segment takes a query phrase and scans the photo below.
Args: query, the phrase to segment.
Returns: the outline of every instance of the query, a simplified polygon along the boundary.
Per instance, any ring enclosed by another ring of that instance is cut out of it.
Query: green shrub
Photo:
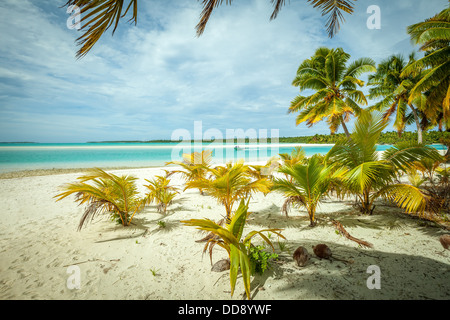
[[[261,275],[270,267],[269,260],[277,260],[278,258],[278,254],[274,253],[270,253],[266,251],[264,251],[265,247],[260,245],[261,246],[251,246],[249,249],[249,257],[251,262],[252,268],[251,272],[253,275],[257,273]]]

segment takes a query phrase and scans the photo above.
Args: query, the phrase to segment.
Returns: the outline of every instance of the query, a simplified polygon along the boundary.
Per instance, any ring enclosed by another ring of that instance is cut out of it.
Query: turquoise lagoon
[[[6,143],[0,145],[0,172],[6,172],[22,170],[49,169],[80,168],[98,167],[102,168],[123,167],[153,167],[164,166],[167,161],[180,161],[182,154],[208,149],[213,151],[213,162],[220,163],[242,159],[246,161],[265,161],[281,153],[290,153],[297,144],[246,144],[242,145],[209,143],[87,143],[71,144],[67,143],[51,144],[29,143]],[[325,154],[331,149],[332,145],[302,145],[308,157],[316,153]],[[389,145],[379,145],[377,150],[382,151],[390,147]],[[434,145],[438,149],[445,150],[443,145]]]

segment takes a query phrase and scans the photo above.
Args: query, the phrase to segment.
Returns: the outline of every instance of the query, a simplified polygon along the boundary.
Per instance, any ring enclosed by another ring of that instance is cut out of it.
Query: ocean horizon
[[[213,163],[222,163],[241,160],[248,162],[266,161],[282,153],[290,153],[297,146],[302,146],[307,156],[311,156],[315,154],[326,154],[331,148],[333,144],[310,144],[288,143],[267,144],[245,143],[241,144],[231,143],[179,142],[154,143],[136,142],[93,142],[88,143],[0,143],[0,173],[28,170],[51,169],[73,169],[98,167],[103,168],[128,167],[164,167],[168,161],[182,161],[182,154],[186,153],[199,152],[203,150],[212,150]],[[388,149],[392,145],[378,145],[376,150],[381,151]],[[444,145],[432,145],[439,150],[445,150]]]

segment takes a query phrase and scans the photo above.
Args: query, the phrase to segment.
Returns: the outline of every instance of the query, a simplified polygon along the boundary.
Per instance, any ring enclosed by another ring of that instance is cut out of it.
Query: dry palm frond
[[[281,212],[284,213],[288,218],[288,213],[293,205],[298,205],[305,206],[305,202],[303,198],[304,197],[296,196],[289,196],[291,197],[287,197],[281,208]]]
[[[136,24],[137,20],[137,0],[130,0],[128,5],[124,11],[124,0],[69,0],[64,6],[70,6],[74,5],[79,7],[81,11],[81,28],[84,32],[77,40],[78,44],[82,46],[77,53],[77,57],[80,58],[87,54],[106,31],[114,24],[113,35],[116,30],[120,19],[126,16],[131,7],[133,7],[133,14],[130,20]]]
[[[341,234],[347,238],[348,239],[357,243],[362,246],[369,248],[373,248],[373,245],[370,243],[366,241],[358,239],[350,235],[344,228],[341,223],[335,220],[332,220],[332,222],[334,226],[339,232]]]

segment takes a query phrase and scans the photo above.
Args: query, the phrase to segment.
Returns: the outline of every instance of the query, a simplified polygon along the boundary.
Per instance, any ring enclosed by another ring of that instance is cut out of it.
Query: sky
[[[289,0],[275,20],[270,21],[272,6],[269,0],[241,0],[216,8],[202,37],[196,37],[195,27],[201,12],[201,3],[195,0],[151,0],[139,1],[137,25],[131,24],[124,18],[113,36],[110,29],[84,58],[76,59],[75,54],[79,48],[75,42],[82,32],[68,28],[67,21],[72,19],[64,6],[66,0],[1,0],[0,6],[0,142],[76,143],[91,141],[178,139],[178,132],[187,132],[194,135],[194,123],[201,124],[201,134],[211,130],[226,136],[228,130],[255,130],[260,138],[265,130],[270,138],[278,130],[279,137],[302,136],[330,133],[325,121],[308,128],[305,124],[295,125],[295,114],[286,114],[291,101],[300,91],[291,85],[298,67],[303,60],[310,58],[318,47],[342,48],[351,55],[350,61],[367,56],[378,62],[393,54],[408,55],[419,48],[412,45],[406,31],[407,26],[424,20],[444,9],[449,0],[360,0],[355,3],[354,15],[345,15],[346,21],[337,35],[331,39],[327,36],[324,16],[304,0]],[[380,7],[381,29],[368,29],[367,20],[374,14],[366,11],[371,4]]]

